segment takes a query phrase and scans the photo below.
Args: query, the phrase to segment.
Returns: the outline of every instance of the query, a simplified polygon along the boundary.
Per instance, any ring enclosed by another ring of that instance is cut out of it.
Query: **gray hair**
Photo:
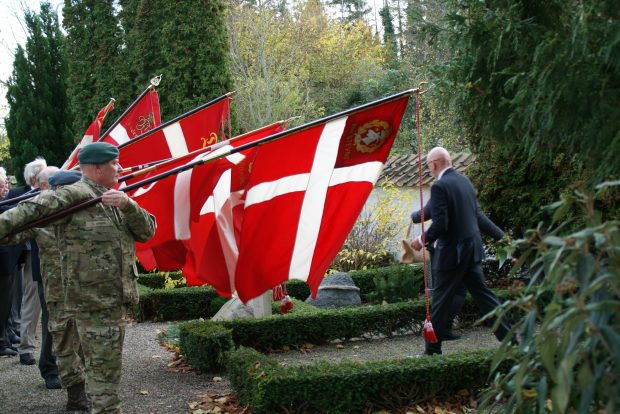
[[[36,159],[27,164],[24,169],[24,178],[27,185],[33,185],[32,181],[35,179],[38,173],[47,166],[45,159],[41,157],[37,157]]]
[[[6,169],[4,167],[0,167],[0,178],[3,178],[4,180],[8,180]]]
[[[39,172],[36,176],[36,180],[38,185],[42,183],[47,183],[50,177],[56,173],[59,169],[58,167],[54,166],[48,166],[39,171],[41,172]]]

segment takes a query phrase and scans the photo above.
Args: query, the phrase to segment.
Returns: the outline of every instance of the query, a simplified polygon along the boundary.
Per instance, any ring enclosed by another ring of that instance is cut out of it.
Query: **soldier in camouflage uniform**
[[[44,294],[49,314],[49,329],[52,336],[53,353],[56,357],[62,385],[68,389],[85,382],[83,357],[74,319],[65,312],[64,302],[66,287],[66,282],[61,272],[60,251],[57,245],[52,226],[44,228],[35,228],[6,237],[0,240],[0,244],[14,244],[35,239],[39,247],[41,273],[44,289]],[[48,184],[56,190],[59,186],[72,184],[80,179],[81,173],[74,171],[58,171],[48,180]],[[84,393],[76,399],[69,399],[66,409],[85,411],[89,409],[89,403]]]
[[[57,243],[61,253],[61,272],[66,281],[65,307],[69,315],[74,317],[84,353],[88,394],[91,400],[93,413],[121,413],[118,394],[127,308],[138,303],[137,276],[135,265],[135,241],[146,242],[155,232],[155,219],[122,192],[109,189],[116,185],[121,168],[118,162],[118,149],[110,144],[99,142],[84,146],[78,155],[83,176],[80,182],[59,189],[54,192],[45,192],[7,212],[0,215],[0,237],[5,237],[18,227],[37,219],[100,196],[102,202],[54,222],[53,227]],[[68,389],[70,401],[82,394],[85,386],[81,383]]]

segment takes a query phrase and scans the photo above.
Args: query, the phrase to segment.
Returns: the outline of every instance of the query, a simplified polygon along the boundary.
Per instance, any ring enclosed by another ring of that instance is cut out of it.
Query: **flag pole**
[[[15,204],[21,201],[29,199],[39,194],[40,193],[40,189],[35,189],[33,190],[28,192],[20,196],[5,200],[1,201],[0,202],[0,207],[3,206]]]
[[[286,120],[277,121],[271,124],[256,129],[234,137],[230,139],[216,143],[206,147],[195,150],[183,155],[173,158],[169,158],[141,165],[126,168],[120,173],[130,173],[119,178],[119,182],[125,181],[158,169],[178,160],[182,158],[189,158],[205,152],[212,151],[256,133],[262,130],[273,127],[277,125],[284,125],[288,122],[298,117],[293,117]]]
[[[131,145],[147,137],[152,134],[161,130],[177,122],[184,118],[218,102],[231,96],[235,93],[233,92],[228,92],[228,93],[212,100],[170,120],[132,139],[117,146],[119,150],[126,147]]]
[[[145,95],[157,86],[158,86],[161,80],[162,74],[151,79],[149,85],[131,104],[112,124],[100,137],[98,141],[100,141],[104,139],[121,121],[133,108]]]
[[[119,189],[119,191],[126,192],[139,188],[202,165],[248,149],[274,141],[344,116],[349,116],[379,104],[387,103],[412,94],[417,93],[420,89],[410,89],[405,91],[325,117],[316,120],[291,129],[287,130],[232,148],[222,147],[213,151],[202,158],[153,176]],[[14,230],[12,234],[18,233],[34,227],[43,227],[59,219],[97,204],[102,201],[102,196],[72,206],[64,210],[58,211],[48,216],[42,217],[25,224]]]

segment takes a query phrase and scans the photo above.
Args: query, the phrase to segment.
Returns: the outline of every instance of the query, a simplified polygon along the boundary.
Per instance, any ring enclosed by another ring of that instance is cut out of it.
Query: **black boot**
[[[85,390],[85,385],[84,381],[74,385],[67,388],[68,399],[66,407],[67,411],[88,411],[90,408],[90,404],[86,395]]]

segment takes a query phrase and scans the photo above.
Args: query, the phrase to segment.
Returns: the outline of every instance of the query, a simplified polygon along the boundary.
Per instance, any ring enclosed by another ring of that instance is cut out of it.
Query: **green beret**
[[[115,146],[105,142],[95,142],[82,147],[78,154],[78,160],[80,164],[102,164],[119,157],[119,153],[118,148]]]

